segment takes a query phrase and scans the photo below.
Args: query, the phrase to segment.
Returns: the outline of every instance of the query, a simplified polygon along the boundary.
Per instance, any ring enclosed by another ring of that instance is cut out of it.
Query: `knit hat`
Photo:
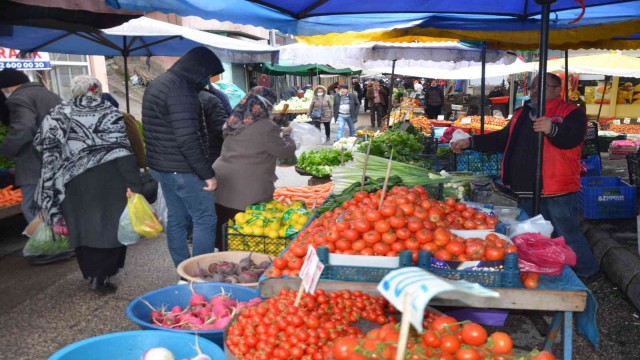
[[[27,75],[21,71],[9,68],[4,70],[0,71],[0,88],[6,88],[30,82],[30,81]]]

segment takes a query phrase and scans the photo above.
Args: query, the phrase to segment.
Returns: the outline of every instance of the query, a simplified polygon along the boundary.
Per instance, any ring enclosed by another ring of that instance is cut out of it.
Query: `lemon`
[[[235,222],[239,225],[243,225],[246,224],[247,220],[247,214],[240,212],[241,213],[237,213],[234,218]]]
[[[269,238],[274,239],[278,238],[279,236],[278,230],[268,229],[267,230],[265,234],[269,237]]]
[[[307,223],[309,219],[309,216],[307,215],[300,215],[299,220],[303,225]]]
[[[264,228],[260,226],[252,226],[252,229],[253,235],[260,236],[264,234]]]
[[[279,237],[285,237],[286,235],[286,227],[283,227],[279,229],[278,232]]]

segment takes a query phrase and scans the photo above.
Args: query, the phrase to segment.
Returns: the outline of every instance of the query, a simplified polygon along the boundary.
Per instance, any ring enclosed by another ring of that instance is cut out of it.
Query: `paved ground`
[[[20,250],[24,242],[20,234],[25,225],[20,216],[0,221],[0,307],[4,310],[0,320],[0,359],[43,359],[63,346],[88,337],[113,332],[131,330],[138,328],[125,317],[125,309],[129,301],[154,289],[175,284],[179,279],[169,258],[165,237],[143,241],[129,248],[126,265],[117,278],[119,288],[116,294],[105,296],[95,295],[88,290],[88,283],[82,277],[74,259],[41,266],[30,265],[21,255]],[[574,359],[582,360],[601,359],[640,359],[640,322],[636,310],[630,305],[621,291],[613,286],[605,277],[589,286],[598,301],[598,328],[602,339],[598,351],[583,337],[576,335],[574,346]],[[526,313],[510,313],[504,330],[512,334],[518,347],[528,349],[541,346],[542,339],[533,326]],[[591,222],[608,230],[630,249],[637,248],[637,234],[634,220]],[[299,176],[292,168],[278,168],[278,186],[306,184],[308,178]],[[605,162],[605,171],[609,174],[620,174],[624,179],[626,166],[618,162]],[[360,117],[359,125],[368,124],[368,114]],[[557,354],[562,354],[561,344],[557,344],[553,351]],[[550,319],[549,314],[545,314],[546,321]]]

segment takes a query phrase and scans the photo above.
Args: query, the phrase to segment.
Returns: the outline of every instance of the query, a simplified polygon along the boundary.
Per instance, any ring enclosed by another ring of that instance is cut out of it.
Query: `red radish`
[[[177,315],[181,314],[183,311],[181,307],[176,305],[177,306],[172,307],[171,312],[172,314]]]
[[[190,286],[190,287],[192,294],[192,295],[190,299],[189,305],[193,307],[194,306],[202,305],[207,303],[207,301],[206,297],[202,295],[195,292],[193,288],[193,284],[191,281]]]
[[[229,324],[231,322],[232,318],[231,316],[225,316],[227,317],[222,317],[218,318],[213,322],[212,326],[216,329],[220,330],[226,328]]]

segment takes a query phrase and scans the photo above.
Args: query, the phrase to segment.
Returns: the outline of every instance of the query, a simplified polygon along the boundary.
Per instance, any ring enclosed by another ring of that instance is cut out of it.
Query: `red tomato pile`
[[[438,229],[434,233],[435,237],[434,241],[428,245],[429,249],[422,248],[429,251],[438,259],[450,261],[463,261],[476,260],[499,261],[504,259],[505,254],[517,252],[517,247],[509,242],[492,233],[487,235],[485,239],[477,238],[470,238],[464,239],[454,235],[445,229]]]
[[[394,317],[385,315],[385,311],[389,306],[387,301],[381,296],[371,296],[358,291],[344,290],[328,293],[319,288],[314,294],[303,294],[298,307],[293,306],[298,292],[284,289],[278,295],[250,308],[245,309],[228,329],[225,343],[230,352],[240,360],[245,359],[311,359],[323,360],[329,354],[334,340],[342,336],[362,336],[361,329],[351,326],[361,318],[383,325],[391,321],[396,321]]]
[[[375,193],[357,192],[352,199],[347,201],[339,208],[326,212],[298,234],[285,253],[274,261],[274,265],[265,275],[272,277],[278,277],[282,275],[297,276],[309,246],[327,246],[332,253],[358,255],[398,256],[401,250],[412,250],[412,261],[417,262],[419,249],[429,251],[440,258],[463,261],[472,258],[466,255],[466,251],[470,244],[463,243],[452,235],[449,229],[494,229],[498,221],[496,217],[488,216],[450,198],[443,201],[431,199],[423,187],[415,186],[410,189],[404,186],[396,186],[389,191],[378,211],[381,190]],[[474,258],[486,254],[486,249],[472,244],[471,249]],[[446,246],[454,240],[452,245]]]
[[[450,359],[469,360],[491,359],[496,360],[512,359],[513,342],[510,336],[503,332],[495,332],[489,336],[486,330],[479,324],[468,322],[457,322],[454,318],[447,316],[436,316],[431,318],[423,333],[419,334],[412,329],[409,338],[405,355],[405,359],[438,359],[445,360]],[[350,336],[338,338],[333,344],[330,359],[339,360],[353,360],[378,359],[393,360],[396,356],[399,335],[398,326],[390,323],[370,331],[364,337]],[[526,356],[517,359],[542,360],[551,360],[556,358],[548,352],[534,350]]]

